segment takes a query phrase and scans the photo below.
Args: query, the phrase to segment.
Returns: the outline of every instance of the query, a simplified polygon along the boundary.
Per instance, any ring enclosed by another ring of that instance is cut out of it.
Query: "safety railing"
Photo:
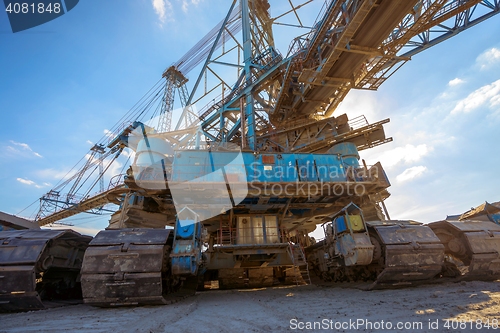
[[[258,227],[254,226],[238,228],[231,227],[222,227],[217,230],[216,246],[231,245],[272,244],[276,244],[284,241],[286,232],[284,228],[276,227]]]
[[[348,121],[348,123],[352,131],[353,130],[358,129],[369,125],[369,124],[365,116],[363,115],[356,117]]]

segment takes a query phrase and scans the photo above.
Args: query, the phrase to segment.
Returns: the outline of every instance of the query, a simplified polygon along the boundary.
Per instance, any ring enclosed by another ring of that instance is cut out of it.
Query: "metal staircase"
[[[295,244],[290,241],[287,251],[289,255],[292,260],[294,267],[293,265],[295,283],[298,285],[305,283],[307,285],[311,284],[311,281],[307,262],[303,248],[300,244]]]

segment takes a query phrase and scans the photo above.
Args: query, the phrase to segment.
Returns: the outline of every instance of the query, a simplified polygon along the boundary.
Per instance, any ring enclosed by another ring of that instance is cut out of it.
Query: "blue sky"
[[[115,124],[161,76],[163,70],[176,61],[224,16],[229,7],[229,1],[187,0],[111,0],[107,1],[82,1],[70,12],[46,24],[13,35],[5,12],[0,13],[0,109],[3,126],[0,137],[0,211],[28,216],[36,210],[38,198],[53,187],[75,163],[87,153],[93,142],[97,142],[106,130]],[[405,218],[428,222],[443,218],[448,214],[460,213],[487,200],[491,202],[500,200],[499,188],[500,98],[500,16],[496,16],[447,41],[417,55],[397,72],[377,91],[352,91],[335,114],[347,113],[351,118],[364,113],[370,122],[392,118],[385,131],[395,142],[361,153],[370,165],[381,160],[392,183],[391,196],[386,203],[392,218]],[[85,216],[75,217],[73,223],[85,228],[98,229],[107,226],[101,217]],[[312,9],[309,14],[313,21],[316,15]],[[277,45],[284,54],[287,50]]]

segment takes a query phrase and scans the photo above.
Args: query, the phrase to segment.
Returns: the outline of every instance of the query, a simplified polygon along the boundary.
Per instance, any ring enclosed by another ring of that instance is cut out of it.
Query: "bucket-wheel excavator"
[[[82,168],[42,198],[36,223],[42,227],[83,212],[100,214],[110,209],[108,204],[115,204],[108,227],[91,239],[69,231],[12,231],[0,233],[0,309],[6,311],[43,308],[42,298],[51,299],[54,294],[63,294],[81,282],[84,303],[100,306],[165,304],[181,298],[210,283],[221,288],[261,287],[282,283],[310,283],[310,270],[331,281],[372,280],[371,288],[390,287],[419,283],[442,277],[493,279],[500,277],[500,227],[493,218],[477,219],[475,214],[425,225],[417,222],[390,220],[384,204],[390,183],[381,164],[367,165],[358,152],[392,141],[383,131],[388,119],[369,124],[364,116],[350,119],[347,114],[331,116],[351,89],[376,89],[414,55],[500,12],[500,1],[460,0],[325,0],[315,21],[300,15],[314,2],[292,3],[288,10],[272,18],[268,0],[234,0],[223,20],[176,63],[163,72],[162,78],[111,132],[110,136],[93,146]],[[302,28],[302,33],[292,40],[286,56],[276,49],[273,26]],[[109,165],[124,155],[134,156],[127,173],[111,179],[109,189],[104,189],[104,179],[109,176]],[[90,173],[96,171],[98,176],[86,194],[78,193]],[[174,128],[172,117],[176,92],[183,110]],[[317,243],[307,235],[321,224],[326,238]],[[192,82],[186,77],[194,68],[200,71]],[[100,184],[99,194],[90,194],[96,184]],[[490,206],[487,217],[496,214]]]

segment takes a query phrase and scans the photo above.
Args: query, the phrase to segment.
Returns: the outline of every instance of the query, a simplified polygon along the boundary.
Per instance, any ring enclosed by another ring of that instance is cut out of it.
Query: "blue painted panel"
[[[360,157],[355,144],[348,142],[345,143],[341,143],[336,145],[329,149],[328,153],[331,154],[336,155],[341,157],[343,161],[345,166],[352,166],[359,167],[359,159]]]
[[[500,214],[492,214],[491,217],[495,223],[500,224]]]
[[[274,163],[263,163],[263,159],[261,155],[254,156],[252,153],[246,153],[243,155],[247,172],[247,177],[248,181],[271,182],[278,182],[295,181],[297,176],[294,161],[292,154],[283,154],[278,157],[277,153],[274,159]]]
[[[329,154],[345,156],[357,156],[359,160],[359,154],[358,152],[355,144],[348,142],[345,143],[341,143],[337,144],[331,148],[330,148],[328,152]]]
[[[315,155],[316,165],[316,170],[318,175],[318,179],[325,182],[336,181],[344,181],[345,179],[344,171],[345,169],[342,164],[342,160],[336,155],[321,155],[317,154],[319,155]]]
[[[282,154],[282,159],[279,160],[283,172],[282,181],[285,182],[296,182],[298,179],[298,172],[296,167],[295,158],[295,154]]]
[[[193,237],[193,235],[195,228],[195,221],[193,220],[181,220],[183,221],[178,221],[177,225],[177,229],[176,231],[178,236],[184,239],[188,239]]]
[[[336,150],[352,155],[318,154],[275,154],[273,159],[273,154],[264,154],[265,162],[263,164],[263,155],[246,152],[239,153],[231,152],[185,151],[176,153],[172,166],[173,170],[172,175],[172,181],[187,181],[202,177],[204,181],[223,182],[222,168],[228,178],[244,181],[245,174],[242,170],[246,170],[246,181],[250,182],[254,181],[271,183],[278,182],[313,181],[341,182],[346,180],[345,173],[346,167],[350,165],[359,166],[357,151],[353,151],[351,147],[347,146]]]
[[[318,177],[316,171],[315,161],[314,158],[315,156],[311,154],[297,154],[296,157],[298,171],[300,180],[303,181],[318,181]]]
[[[261,180],[263,174],[263,170],[262,159],[260,155],[254,156],[254,154],[244,153],[243,154],[243,158],[246,170],[247,175],[247,179],[249,182],[254,181],[260,181],[260,178]]]
[[[335,218],[336,228],[337,233],[341,233],[347,230],[346,224],[345,222],[345,218],[342,216]]]
[[[207,167],[209,167],[208,160],[208,151],[185,151],[181,152],[176,152],[174,160],[172,166],[172,181],[188,181],[202,176],[207,173]]]

